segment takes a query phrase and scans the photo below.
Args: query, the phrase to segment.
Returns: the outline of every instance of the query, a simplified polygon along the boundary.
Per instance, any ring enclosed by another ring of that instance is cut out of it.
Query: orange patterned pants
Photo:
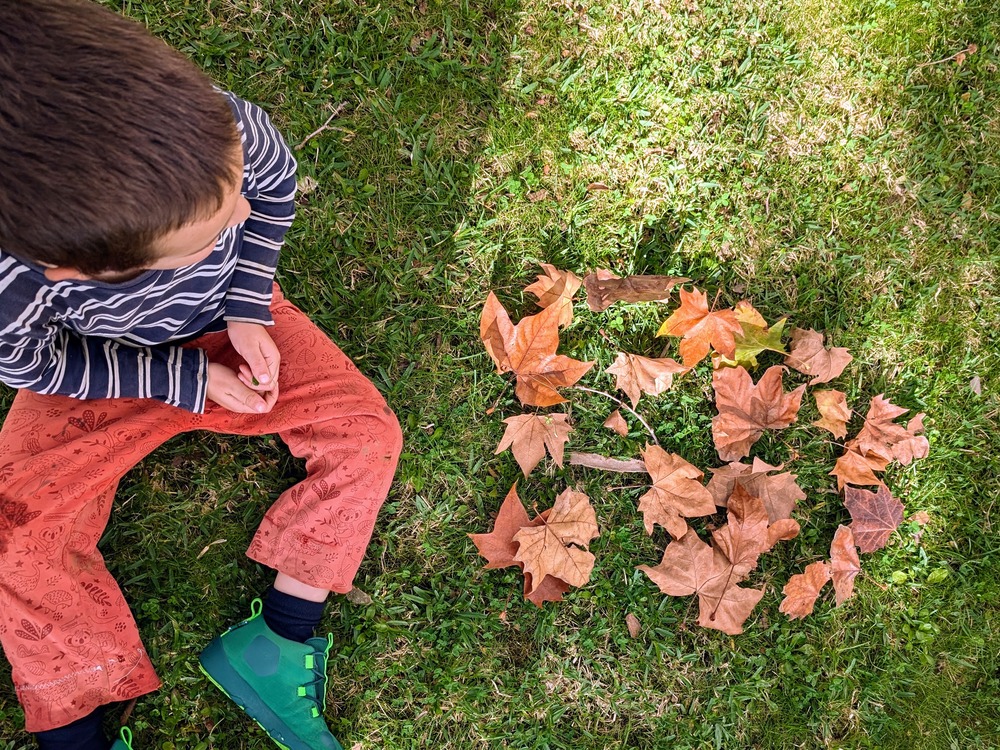
[[[276,289],[272,310],[275,325],[268,330],[282,355],[278,399],[269,414],[234,414],[211,403],[201,416],[146,399],[88,400],[19,391],[0,432],[0,640],[13,669],[15,688],[26,713],[26,730],[35,732],[62,726],[107,703],[129,699],[156,690],[161,685],[142,644],[132,614],[96,546],[107,524],[120,477],[173,435],[199,429],[239,435],[279,434],[294,455],[305,459],[307,478],[284,492],[266,514],[246,554],[253,559],[308,584],[338,592],[349,592],[394,474],[402,442],[399,424],[378,391],[328,338]],[[240,360],[224,332],[205,335],[189,345],[206,349],[211,360],[237,368]]]

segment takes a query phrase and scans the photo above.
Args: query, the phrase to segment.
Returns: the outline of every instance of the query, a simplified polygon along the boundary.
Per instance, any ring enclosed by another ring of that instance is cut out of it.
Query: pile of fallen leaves
[[[574,297],[583,286],[591,312],[601,312],[616,303],[666,302],[675,286],[690,280],[666,276],[619,277],[605,270],[582,278],[547,264],[536,282],[526,288],[544,309],[515,323],[492,292],[481,315],[480,336],[499,373],[513,376],[516,396],[524,406],[543,408],[567,402],[560,388],[603,394],[617,405],[603,425],[623,436],[630,432],[624,410],[650,434],[640,459],[622,460],[591,454],[571,454],[571,463],[604,470],[648,473],[651,485],[637,504],[648,535],[660,524],[672,538],[658,566],[638,565],[665,595],[699,597],[699,625],[737,635],[765,591],[741,585],[757,566],[759,557],[780,542],[796,538],[801,527],[794,517],[797,503],[806,497],[793,474],[756,457],[744,464],[765,430],[782,430],[796,421],[807,387],[830,382],[840,376],[853,357],[843,348],[826,346],[821,332],[792,328],[785,348],[785,318],[770,326],[748,300],[726,309],[714,309],[701,291],[680,289],[680,304],[662,324],[656,335],[679,338],[679,361],[620,351],[607,371],[629,401],[577,383],[595,364],[557,354],[560,330],[574,320]],[[906,412],[880,395],[873,397],[859,432],[843,444],[844,450],[831,471],[852,522],[835,530],[829,560],[812,563],[785,584],[780,610],[793,619],[811,614],[822,588],[831,580],[838,606],[852,595],[855,577],[862,571],[858,554],[882,549],[902,520],[904,507],[877,475],[893,463],[907,464],[929,453],[920,413],[904,425],[895,421]],[[490,569],[519,565],[524,575],[524,597],[540,606],[589,581],[596,560],[587,546],[599,533],[595,510],[585,494],[567,487],[551,507],[530,519],[514,485],[501,505],[492,532],[470,535]],[[712,438],[721,462],[706,485],[703,471],[660,446],[655,433],[637,409],[641,396],[656,397],[710,355],[717,415],[712,420]],[[547,454],[560,466],[573,428],[566,413],[536,411],[503,419],[506,429],[496,453],[510,449],[526,478]],[[840,440],[846,437],[852,412],[842,391],[829,389],[812,391],[821,418],[812,424]],[[711,544],[703,540],[686,519],[714,516],[724,508],[727,522],[711,529]],[[784,364],[768,367],[755,383],[750,373],[765,350],[784,355]],[[788,368],[808,376],[808,382],[786,392],[783,381]],[[857,486],[876,486],[874,493]]]

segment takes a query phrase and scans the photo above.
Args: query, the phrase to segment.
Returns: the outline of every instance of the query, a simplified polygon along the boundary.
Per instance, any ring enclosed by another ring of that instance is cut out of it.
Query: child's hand
[[[270,411],[279,396],[276,379],[270,390],[259,393],[248,387],[232,369],[221,364],[209,362],[208,370],[207,398],[217,404],[230,411],[238,413],[266,413]]]
[[[239,378],[247,387],[260,392],[270,391],[277,388],[280,353],[264,326],[258,324],[242,322],[228,322],[228,334],[233,347],[246,362],[240,366]]]

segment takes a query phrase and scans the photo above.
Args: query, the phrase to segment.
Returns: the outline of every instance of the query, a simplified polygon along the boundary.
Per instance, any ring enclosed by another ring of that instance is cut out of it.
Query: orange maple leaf
[[[813,393],[821,419],[813,422],[812,424],[831,432],[835,438],[840,439],[847,435],[847,424],[852,413],[851,409],[847,406],[845,393],[837,390],[818,390]]]
[[[586,548],[591,540],[599,535],[596,515],[586,495],[568,488],[561,493],[540,526],[523,528],[514,535],[514,540],[520,545],[514,559],[523,563],[525,572],[532,575],[533,580],[541,581],[548,574],[573,586],[581,586],[589,580],[595,558]]]
[[[780,366],[772,366],[764,374],[755,386],[746,368],[739,367],[716,370],[713,374],[713,387],[715,391],[718,414],[713,420],[712,430],[714,442],[722,461],[735,461],[747,455],[751,447],[760,437],[765,429],[782,429],[795,421],[806,385],[802,385],[787,394],[782,390],[782,375],[785,368]]]
[[[789,518],[797,502],[804,499],[806,495],[796,483],[797,475],[787,472],[774,474],[770,472],[780,472],[783,466],[771,466],[755,456],[751,466],[737,461],[712,470],[713,475],[707,486],[717,506],[726,507],[728,499],[737,485],[741,486],[750,494],[761,498],[767,510],[769,523],[774,524],[779,520]]]
[[[679,347],[684,367],[692,368],[705,357],[713,348],[727,359],[733,360],[735,356],[735,336],[743,332],[734,310],[728,309],[710,312],[706,295],[696,289],[691,292],[682,289],[680,293],[681,305],[660,327],[656,336],[669,335],[683,337]]]
[[[924,414],[918,414],[904,427],[894,422],[896,418],[908,412],[908,410],[894,405],[881,395],[872,398],[869,410],[862,428],[856,437],[845,445],[863,454],[874,454],[888,461],[897,461],[906,466],[914,460],[926,457],[929,451],[929,444],[927,438],[917,434],[924,431],[923,420]]]
[[[566,401],[555,388],[573,385],[593,366],[594,362],[583,362],[555,353],[558,346],[558,324],[560,313],[558,306],[547,307],[539,314],[525,317],[515,325],[492,291],[488,297],[481,316],[480,334],[486,348],[501,374],[512,371],[516,376],[516,393],[522,404],[537,406],[549,406]]]
[[[507,426],[504,434],[495,452],[496,456],[510,447],[517,462],[526,477],[544,457],[546,448],[558,466],[563,466],[564,448],[572,428],[568,422],[567,414],[523,414],[502,420]]]
[[[825,562],[819,561],[808,565],[803,573],[793,575],[783,589],[784,598],[779,606],[779,611],[788,615],[790,619],[800,619],[813,612],[815,604],[820,592],[831,577],[830,566]]]
[[[544,274],[538,275],[537,281],[526,287],[524,291],[536,296],[540,307],[547,308],[553,305],[559,307],[559,325],[564,328],[573,320],[573,297],[582,284],[582,280],[571,272],[558,270],[552,264],[542,263]]]
[[[602,426],[611,430],[621,436],[626,437],[629,431],[628,424],[622,416],[620,410],[616,409],[608,416]]]
[[[885,485],[881,484],[876,493],[852,487],[846,487],[844,503],[852,518],[851,530],[856,544],[863,554],[883,548],[891,535],[902,521],[905,508],[903,504],[893,496]]]
[[[689,529],[684,518],[710,515],[715,512],[715,504],[709,491],[701,484],[702,472],[676,454],[669,454],[657,445],[647,445],[642,455],[644,462],[653,482],[651,489],[640,498],[638,508],[643,513],[645,530],[652,536],[654,524],[660,524],[675,538],[682,536]]]
[[[649,358],[638,355],[619,352],[615,362],[604,371],[616,376],[616,388],[623,390],[632,402],[632,407],[636,407],[642,393],[656,396],[672,387],[673,375],[686,372],[690,369],[670,358]]]
[[[831,544],[830,555],[830,569],[832,582],[835,592],[836,605],[839,606],[853,594],[855,577],[861,572],[860,562],[852,530],[849,526],[839,525]]]

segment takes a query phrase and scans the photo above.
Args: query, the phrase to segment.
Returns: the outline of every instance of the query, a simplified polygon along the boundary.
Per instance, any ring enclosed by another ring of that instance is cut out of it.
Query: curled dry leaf
[[[559,322],[560,327],[566,327],[573,320],[573,297],[582,284],[582,280],[571,272],[558,270],[552,264],[542,263],[544,273],[537,276],[537,281],[526,287],[524,291],[530,293],[537,297],[539,307],[546,308],[556,306],[560,309]]]
[[[629,431],[627,423],[620,413],[620,410],[616,409],[608,416],[602,426],[611,430],[623,437],[627,436]]]
[[[634,639],[640,635],[641,631],[641,624],[638,618],[633,613],[628,613],[626,616],[626,623],[630,637]]]
[[[780,541],[790,540],[798,536],[801,530],[799,522],[789,518],[779,520],[768,526],[768,543],[767,552]]]
[[[673,287],[690,279],[679,277],[648,275],[630,276],[623,278],[603,269],[587,275],[584,279],[588,306],[591,311],[598,312],[605,310],[612,304],[619,301],[631,303],[661,301],[668,299]]]
[[[524,564],[524,571],[531,574],[534,581],[540,581],[548,574],[573,586],[580,586],[588,581],[594,564],[594,556],[585,549],[598,534],[596,515],[586,495],[567,488],[558,496],[552,508],[540,526],[520,529],[514,536],[514,541],[520,545],[513,559]]]
[[[852,358],[847,349],[839,347],[825,348],[823,344],[823,334],[813,330],[795,328],[792,332],[790,351],[784,362],[787,366],[804,374],[812,376],[809,385],[828,382],[841,374]]]
[[[687,372],[688,368],[670,358],[650,358],[627,353],[619,352],[615,362],[605,371],[616,376],[616,388],[623,390],[629,398],[635,409],[642,393],[655,396],[669,389],[672,385],[673,375]]]
[[[590,468],[618,473],[647,473],[647,467],[641,459],[615,459],[598,454],[574,452],[570,454],[570,465]]]
[[[546,448],[558,466],[563,466],[564,448],[573,428],[569,425],[567,414],[523,414],[502,420],[508,426],[495,452],[496,456],[510,447],[514,456],[524,475],[528,475],[544,457]]]
[[[831,545],[830,554],[830,568],[832,583],[835,591],[836,605],[839,606],[853,595],[855,577],[861,572],[860,562],[852,530],[849,526],[839,525]]]
[[[710,311],[706,295],[695,288],[691,293],[682,289],[680,293],[681,305],[661,326],[657,332],[657,336],[681,336],[680,352],[684,366],[693,367],[705,357],[713,348],[726,358],[732,360],[735,356],[735,335],[743,332],[734,310],[729,309]]]
[[[851,530],[857,545],[863,554],[883,548],[887,543],[889,537],[902,521],[905,507],[901,502],[892,496],[888,488],[883,483],[876,493],[852,487],[846,487],[844,503],[852,518]]]
[[[875,476],[874,471],[882,471],[887,467],[887,462],[880,458],[871,454],[864,456],[855,450],[848,449],[845,453],[838,458],[833,469],[828,473],[838,478],[838,491],[842,490],[846,484],[863,485],[881,485],[881,480]]]
[[[689,529],[684,518],[711,515],[716,511],[710,492],[701,484],[702,472],[676,454],[669,454],[658,446],[647,445],[643,453],[643,459],[653,482],[651,489],[640,498],[638,508],[643,514],[646,532],[652,536],[654,524],[661,524],[675,539],[681,536]]]
[[[790,619],[800,619],[813,612],[815,604],[821,590],[830,579],[831,575],[829,565],[824,562],[814,562],[806,567],[805,571],[800,574],[793,575],[783,589],[784,598],[779,606],[779,611],[788,615]]]
[[[516,393],[522,404],[537,406],[549,406],[566,401],[556,389],[574,384],[593,366],[594,362],[583,362],[555,353],[558,346],[558,323],[560,312],[557,306],[550,306],[537,315],[527,316],[514,325],[492,291],[488,297],[481,316],[480,329],[481,339],[500,373],[513,372],[517,378]]]
[[[768,517],[762,501],[747,492],[738,484],[729,500],[727,517],[729,522],[712,533],[716,549],[724,555],[732,567],[732,573],[742,581],[757,565],[760,554],[770,548],[768,533]]]
[[[783,366],[771,366],[755,386],[746,368],[739,367],[716,370],[713,374],[713,387],[715,391],[718,414],[713,420],[712,432],[715,445],[722,460],[729,462],[736,461],[748,454],[751,446],[759,439],[765,429],[780,429],[786,427],[797,419],[805,384],[788,393],[783,392],[782,383]]]
[[[737,484],[741,486],[750,494],[761,498],[767,510],[769,521],[772,525],[780,520],[789,518],[797,502],[805,499],[806,495],[796,483],[797,475],[788,472],[775,474],[770,472],[781,472],[781,466],[773,467],[755,456],[751,466],[737,461],[712,470],[713,475],[707,486],[717,506],[724,507]]]
[[[924,414],[920,413],[910,420],[905,427],[894,422],[897,417],[907,414],[908,410],[891,404],[882,394],[872,398],[869,410],[862,428],[856,437],[846,445],[863,455],[873,454],[887,461],[897,461],[906,466],[914,460],[926,457],[929,451],[928,439],[918,434],[924,431],[923,420]]]
[[[847,424],[852,412],[847,406],[845,393],[837,390],[820,390],[813,393],[821,419],[811,423],[830,432],[839,440],[847,435]]]

